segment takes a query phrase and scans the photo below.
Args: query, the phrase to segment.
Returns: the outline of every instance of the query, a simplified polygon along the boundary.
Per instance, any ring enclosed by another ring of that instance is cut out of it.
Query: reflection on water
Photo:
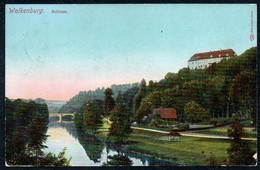
[[[84,134],[77,130],[73,122],[65,122],[67,121],[60,122],[50,121],[48,128],[47,135],[51,135],[50,136],[45,144],[49,147],[44,152],[52,152],[57,154],[61,151],[66,147],[67,148],[66,157],[69,158],[71,157],[71,166],[101,166],[106,163],[107,163],[109,154],[110,156],[119,155],[119,151],[120,150],[106,147],[109,145],[103,141],[92,135]],[[161,165],[176,165],[178,164],[171,163],[150,157],[139,154],[130,153],[126,150],[120,152],[126,156],[132,161],[134,167],[135,166]]]

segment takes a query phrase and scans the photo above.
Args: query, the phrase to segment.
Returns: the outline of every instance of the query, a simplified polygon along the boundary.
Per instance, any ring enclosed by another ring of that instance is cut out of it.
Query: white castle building
[[[203,69],[208,67],[212,64],[215,63],[219,63],[222,59],[226,59],[228,60],[229,58],[237,56],[235,52],[231,49],[227,49],[223,50],[214,51],[199,53],[195,54],[189,59],[188,64],[188,68],[193,69]]]

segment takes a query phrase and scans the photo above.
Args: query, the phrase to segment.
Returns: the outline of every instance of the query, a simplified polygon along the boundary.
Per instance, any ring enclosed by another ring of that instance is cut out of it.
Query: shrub
[[[230,118],[213,118],[215,119],[211,119],[210,123],[213,124],[214,124],[214,126],[223,124],[227,124],[232,122],[232,119]]]
[[[191,126],[187,123],[182,123],[175,126],[180,130],[188,130],[190,127]]]
[[[148,125],[148,126],[153,127],[158,127],[163,123],[161,119],[152,119]]]

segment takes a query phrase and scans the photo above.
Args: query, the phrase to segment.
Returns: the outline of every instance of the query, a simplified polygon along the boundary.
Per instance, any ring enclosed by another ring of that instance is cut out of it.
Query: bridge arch
[[[60,119],[57,121],[62,122],[64,117],[67,116],[71,116],[73,121],[75,116],[74,117],[74,113],[51,113],[53,114],[49,114],[49,119],[53,119],[58,118]]]

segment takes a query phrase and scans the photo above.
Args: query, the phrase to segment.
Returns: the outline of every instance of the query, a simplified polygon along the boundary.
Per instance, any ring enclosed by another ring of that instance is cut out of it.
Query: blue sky
[[[31,98],[40,97],[48,99],[56,99],[67,100],[81,90],[93,90],[99,87],[105,87],[115,84],[139,82],[143,77],[147,80],[161,80],[167,72],[176,72],[180,69],[187,66],[187,62],[194,53],[230,48],[239,54],[251,47],[256,46],[257,42],[249,39],[251,28],[251,11],[253,11],[254,33],[256,38],[257,5],[243,4],[216,4],[212,5],[184,4],[141,5],[6,5],[6,95],[12,98]],[[44,14],[9,14],[9,8],[32,8],[44,9]],[[66,10],[67,14],[53,14],[51,10]]]

